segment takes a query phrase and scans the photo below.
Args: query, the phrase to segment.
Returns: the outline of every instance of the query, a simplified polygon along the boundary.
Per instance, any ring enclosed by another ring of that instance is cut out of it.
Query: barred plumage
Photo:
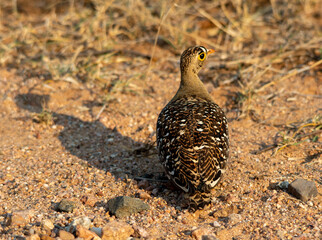
[[[222,110],[212,99],[197,75],[202,66],[204,61],[212,51],[198,46],[187,49],[181,56],[181,82],[179,90],[174,97],[160,113],[157,123],[157,143],[160,160],[165,169],[167,176],[178,186],[189,195],[191,208],[200,208],[211,201],[211,189],[218,183],[224,171],[229,152],[228,139],[228,131],[227,120]],[[204,58],[200,58],[202,54],[204,54]]]

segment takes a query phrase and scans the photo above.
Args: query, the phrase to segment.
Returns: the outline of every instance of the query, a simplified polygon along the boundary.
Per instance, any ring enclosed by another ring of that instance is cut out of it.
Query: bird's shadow
[[[93,167],[109,172],[114,176],[116,180],[122,180],[133,179],[138,182],[146,180],[150,183],[150,189],[158,188],[154,195],[158,197],[161,197],[171,205],[177,206],[181,203],[174,203],[172,198],[171,201],[164,192],[169,186],[170,182],[165,178],[162,167],[158,160],[156,149],[152,143],[135,141],[130,137],[122,135],[117,128],[108,128],[98,120],[94,121],[85,121],[71,115],[56,113],[58,112],[50,112],[52,116],[55,125],[63,126],[63,129],[59,132],[57,136],[63,147],[70,153],[86,162]],[[49,103],[50,99],[50,95],[41,95],[29,93],[25,94],[20,94],[15,97],[15,101],[18,107],[29,111],[36,114],[41,114]],[[180,195],[178,191],[174,193]]]
[[[65,149],[73,155],[87,162],[94,167],[113,173],[116,178],[134,178],[143,174],[153,174],[153,169],[148,173],[144,173],[138,162],[144,161],[144,154],[148,154],[152,150],[148,143],[136,141],[130,137],[122,135],[116,128],[108,128],[98,120],[92,121],[85,121],[71,115],[56,113],[58,112],[50,112],[55,125],[64,127],[58,134],[58,138]],[[20,94],[16,96],[15,100],[18,107],[27,110],[32,113],[41,114],[46,108],[50,99],[50,95],[42,95],[27,93],[29,94]],[[157,164],[157,155],[153,159]],[[148,160],[151,161],[150,157]]]

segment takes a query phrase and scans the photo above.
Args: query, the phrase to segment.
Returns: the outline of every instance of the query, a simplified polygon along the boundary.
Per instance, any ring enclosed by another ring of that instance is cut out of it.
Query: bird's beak
[[[215,52],[215,50],[211,49],[207,49],[207,54],[209,55]]]

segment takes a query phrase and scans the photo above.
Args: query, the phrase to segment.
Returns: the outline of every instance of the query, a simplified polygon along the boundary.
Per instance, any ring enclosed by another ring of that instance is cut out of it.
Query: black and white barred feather
[[[215,187],[224,173],[229,154],[229,148],[228,127],[227,120],[221,108],[213,101],[196,74],[202,66],[203,62],[197,59],[198,54],[207,53],[207,48],[197,46],[188,49],[181,55],[181,74],[186,78],[182,78],[181,85],[176,95],[166,106],[159,115],[157,123],[157,145],[160,160],[168,177],[179,187],[189,195],[191,208],[201,208],[211,201],[211,189]]]

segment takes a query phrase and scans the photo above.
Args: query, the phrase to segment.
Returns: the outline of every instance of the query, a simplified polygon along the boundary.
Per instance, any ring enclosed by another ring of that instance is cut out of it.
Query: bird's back
[[[202,206],[210,201],[210,191],[218,182],[225,167],[228,156],[228,130],[226,117],[218,105],[211,101],[198,97],[188,96],[184,96],[169,103],[160,113],[157,123],[157,142],[160,160],[163,165],[168,176],[176,185],[189,194],[192,204],[198,207]]]

